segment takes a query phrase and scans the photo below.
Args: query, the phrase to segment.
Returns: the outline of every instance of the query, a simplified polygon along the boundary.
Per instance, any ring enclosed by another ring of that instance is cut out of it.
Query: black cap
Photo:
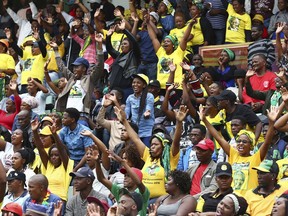
[[[223,175],[228,176],[232,176],[232,169],[231,165],[227,162],[220,162],[217,164],[216,171],[215,175],[217,176],[221,176]]]
[[[25,186],[26,186],[26,175],[24,173],[16,171],[11,171],[7,177],[7,181],[10,181],[16,179],[23,181]]]
[[[143,202],[142,196],[139,193],[135,192],[130,192],[126,189],[125,188],[121,188],[120,191],[120,197],[124,195],[127,195],[133,199],[136,204],[137,208],[138,213],[142,208]]]
[[[153,86],[159,88],[161,88],[160,83],[158,80],[150,80],[149,84],[147,85],[149,86]]]
[[[224,90],[219,94],[221,95],[217,95],[215,96],[216,100],[228,100],[232,102],[235,102],[237,98],[235,94],[235,93],[230,90]]]
[[[93,172],[90,168],[86,167],[82,167],[76,172],[71,172],[69,175],[73,177],[78,176],[76,177],[85,178],[91,178],[94,182],[95,177]]]
[[[153,134],[160,132],[165,133],[163,134],[168,134],[168,132],[164,125],[162,124],[156,124],[153,126],[152,133]]]

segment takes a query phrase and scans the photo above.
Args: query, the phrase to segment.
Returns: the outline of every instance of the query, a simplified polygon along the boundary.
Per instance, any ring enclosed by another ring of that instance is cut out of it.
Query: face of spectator
[[[123,54],[124,52],[124,54],[129,52],[130,50],[130,44],[128,40],[123,40],[121,44],[121,50]]]
[[[285,216],[287,212],[286,211],[286,206],[285,202],[287,202],[287,199],[286,199],[282,197],[281,197],[277,199],[276,200],[273,206],[271,215],[274,216]]]
[[[21,128],[23,129],[30,124],[30,120],[31,120],[28,112],[27,114],[25,113],[19,113],[18,116],[18,123],[19,123]],[[22,108],[22,104],[24,104],[23,102],[21,105]]]
[[[209,87],[210,94],[211,96],[215,96],[220,94],[222,90],[217,83],[212,83]]]
[[[30,95],[32,95],[37,92],[38,87],[33,83],[32,82],[28,82],[27,86],[27,90]]]
[[[244,10],[244,5],[242,5],[237,1],[239,0],[233,0],[232,3],[233,8],[236,13],[242,13]]]
[[[7,47],[2,43],[0,43],[0,53],[6,53],[7,51]]]
[[[90,168],[94,168],[95,166],[95,158],[98,158],[99,154],[99,151],[95,149],[96,150],[92,149],[90,149],[86,152],[85,156],[86,154],[86,162],[87,164]]]
[[[169,38],[165,38],[162,43],[162,46],[166,52],[166,53],[170,53],[173,52],[174,48],[174,46],[172,42]]]
[[[12,194],[16,192],[17,192],[20,187],[24,187],[20,185],[22,185],[22,181],[17,179],[14,179],[6,181],[8,182],[8,191],[12,193]]]
[[[278,0],[278,9],[281,11],[286,10],[287,6],[286,0]]]
[[[32,55],[35,56],[40,54],[41,52],[39,47],[34,45],[32,45]]]
[[[30,195],[31,199],[36,200],[37,200],[41,199],[44,188],[43,187],[38,181],[37,179],[33,179],[33,178],[29,180],[28,185],[28,191]]]
[[[216,213],[217,216],[230,216],[235,215],[234,208],[234,204],[231,198],[227,197],[224,197],[219,203],[217,206]]]
[[[222,51],[220,54],[219,60],[223,65],[224,63],[224,65],[229,63],[230,60],[228,55],[226,51]]]
[[[131,215],[132,211],[137,209],[137,208],[136,204],[132,198],[127,195],[122,195],[120,198],[118,205],[118,213],[121,215]]]
[[[127,174],[124,174],[124,180],[123,184],[124,182],[124,187],[127,188],[131,188],[135,186],[135,184],[132,179],[129,175],[130,174],[125,173]]]
[[[6,111],[9,113],[14,113],[16,110],[15,103],[10,99],[9,98],[6,102]]]
[[[189,134],[190,139],[193,144],[195,145],[199,143],[203,138],[204,140],[205,134],[203,137],[203,134],[202,134],[200,129],[196,128],[193,128]]]
[[[137,77],[135,77],[132,82],[132,86],[133,90],[136,95],[139,94],[141,94],[143,90],[146,86],[146,85],[143,80]]]
[[[240,156],[244,156],[245,157],[250,156],[251,144],[251,142],[248,137],[244,134],[243,134],[239,136],[236,141],[237,145],[236,147]]]
[[[61,77],[58,82],[58,88],[60,89],[64,89],[65,85],[66,87],[67,82],[66,78],[62,77]]]
[[[158,10],[157,11],[159,15],[163,15],[167,13],[167,6],[162,2],[161,2],[158,7]]]
[[[258,181],[258,185],[261,187],[266,187],[272,183],[270,182],[273,182],[272,178],[273,179],[275,177],[274,174],[270,173],[263,172],[258,170],[257,173]]]
[[[227,105],[229,102],[228,100],[218,100],[217,102],[217,106],[219,110],[224,109],[225,109]]]
[[[162,144],[159,139],[154,137],[151,141],[150,149],[150,153],[152,158],[160,158],[162,154],[163,150],[163,148]]]
[[[81,8],[79,7],[78,7],[75,12],[76,18],[81,19],[82,19],[82,18],[84,14]]]
[[[25,162],[25,158],[24,160],[19,152],[17,152],[13,154],[12,159],[12,168],[16,170],[22,170],[23,166]]]
[[[200,13],[200,12],[197,6],[196,5],[192,5],[190,8],[190,13],[191,17],[194,17],[199,15]]]
[[[74,181],[74,186],[76,191],[81,191],[87,188],[88,182],[90,179],[86,178],[83,178],[75,176],[73,179]]]
[[[120,139],[123,141],[125,141],[129,139],[129,137],[125,127],[123,126],[122,130],[121,128],[121,132]]]
[[[17,145],[22,144],[23,140],[23,134],[22,130],[18,129],[17,129],[13,132],[12,133],[11,138],[11,142],[13,145]]]
[[[238,134],[240,130],[244,129],[244,125],[242,124],[241,120],[237,119],[232,119],[231,122],[231,130],[234,137]]]
[[[256,27],[252,27],[251,30],[251,36],[253,41],[255,41],[259,39],[259,37],[260,39],[262,35],[262,31],[258,30],[258,28]]]
[[[127,165],[130,167],[134,167],[134,166],[133,162],[130,161],[128,157],[126,152],[124,152],[122,156],[122,159],[125,160],[126,160]]]
[[[180,16],[176,16],[175,19],[175,24],[176,28],[180,28],[179,29],[184,27],[185,26],[185,22],[184,17]]]
[[[257,55],[253,57],[252,60],[252,67],[254,71],[258,72],[266,68],[266,62],[263,58],[258,55]]]
[[[230,176],[225,175],[221,175],[219,176],[218,176],[215,178],[218,186],[220,190],[224,191],[229,189],[231,186],[233,178]]]
[[[34,31],[39,30],[39,23],[36,21],[32,21],[31,24],[31,29]]]
[[[156,98],[159,94],[160,90],[161,89],[155,86],[148,86],[148,92],[152,94],[153,94],[154,98]]]
[[[203,61],[200,55],[196,54],[195,56],[194,54],[192,61],[194,66],[197,67],[201,67],[203,62]]]
[[[275,84],[276,88],[280,89],[284,84],[284,83],[281,78],[277,77],[275,79]]]
[[[210,115],[208,114],[212,112],[215,110],[219,111],[218,110],[216,105],[216,108],[211,102],[207,100],[206,103],[206,104],[204,108],[206,115]]]
[[[52,140],[50,135],[44,135],[40,134],[40,139],[43,144],[44,149],[45,148],[49,148],[52,144]]]
[[[51,117],[54,123],[55,121],[57,125],[61,125],[62,123],[61,117],[56,113],[53,113],[49,114],[49,117]]]
[[[200,162],[201,163],[208,163],[206,162],[211,160],[212,153],[213,152],[209,150],[205,150],[198,147],[195,147],[196,154],[197,158]]]
[[[76,80],[80,80],[82,76],[86,73],[86,67],[83,65],[74,65],[73,68],[73,73]]]
[[[165,190],[169,195],[172,191],[172,193],[176,191],[174,190],[177,190],[178,187],[177,186],[174,181],[174,179],[170,176],[169,176],[166,183],[165,184]]]
[[[69,115],[67,112],[64,112],[62,120],[63,125],[66,126],[71,126],[69,125],[73,124],[73,120]]]
[[[57,148],[53,148],[50,153],[49,157],[51,162],[54,166],[54,167],[58,167],[60,166],[62,162],[60,157],[59,150]]]

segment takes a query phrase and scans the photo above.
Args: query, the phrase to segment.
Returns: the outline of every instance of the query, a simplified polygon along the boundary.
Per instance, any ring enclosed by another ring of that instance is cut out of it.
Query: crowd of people
[[[199,216],[264,215],[283,216],[288,215],[288,57],[288,0],[282,0],[128,0],[128,9],[107,0],[49,0],[45,1],[21,0],[14,1],[2,0],[0,7],[0,205],[3,216],[41,215],[58,216],[138,216],[186,216]],[[210,67],[205,66],[205,56],[201,56],[200,48],[225,44]],[[232,45],[250,42],[247,46],[247,66],[243,68],[233,64],[238,57]]]

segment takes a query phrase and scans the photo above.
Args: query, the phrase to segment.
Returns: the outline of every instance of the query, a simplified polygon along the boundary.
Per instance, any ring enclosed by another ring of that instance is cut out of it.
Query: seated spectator
[[[251,215],[269,215],[272,211],[273,206],[275,198],[279,197],[279,196],[288,189],[277,184],[277,177],[279,172],[279,168],[276,162],[272,160],[265,160],[258,166],[251,169],[257,170],[258,180],[258,184],[256,188],[248,191],[244,196],[248,203],[247,213]]]
[[[34,143],[39,153],[42,164],[41,165],[41,173],[46,176],[49,182],[49,190],[53,193],[60,197],[63,201],[67,201],[68,188],[70,184],[71,178],[69,174],[73,169],[74,161],[69,158],[69,153],[67,148],[60,140],[57,134],[55,125],[48,127],[47,129],[51,131],[51,135],[49,136],[40,137],[38,133],[38,129],[40,124],[37,119],[31,122],[31,126],[34,136]],[[50,147],[47,154],[45,149],[47,140],[49,142]],[[61,178],[58,177],[61,176]]]
[[[278,1],[278,0],[263,1],[261,0],[254,0],[256,1],[251,1],[251,12],[250,16],[254,18],[257,16],[261,15],[262,24],[266,26],[264,27],[268,27],[269,26],[269,22],[271,17],[275,12],[273,9],[273,7],[275,7]]]
[[[16,203],[12,202],[10,203],[9,203],[6,205],[2,205],[3,207],[1,210],[3,216],[7,215],[12,214],[15,216],[22,216],[23,214],[22,210],[22,206]]]
[[[100,200],[102,201],[106,201],[106,200],[105,196],[97,191],[94,190],[92,186],[94,181],[95,177],[91,169],[87,167],[82,167],[76,172],[72,172],[69,174],[73,177],[74,185],[75,190],[79,192],[67,201],[65,216],[82,215],[86,215],[87,211],[88,200],[86,199],[89,197],[95,197]]]
[[[215,176],[216,164],[212,159],[212,155],[214,151],[214,144],[212,140],[208,139],[202,139],[195,147],[197,159],[199,160],[199,163],[195,163],[191,165],[187,171],[191,178],[193,185],[190,190],[190,194],[194,196],[193,197],[197,199],[202,195],[206,193],[211,192],[217,189],[217,186],[215,180]]]
[[[228,156],[228,162],[232,165],[233,171],[234,183],[233,185],[234,191],[244,195],[247,190],[254,188],[257,186],[255,181],[256,177],[256,172],[251,168],[259,165],[266,155],[270,144],[271,143],[274,130],[273,125],[276,119],[275,115],[277,116],[279,110],[272,109],[268,114],[269,122],[269,126],[265,141],[257,153],[251,156],[250,152],[255,145],[255,136],[252,132],[245,130],[241,130],[238,134],[236,139],[237,145],[237,149],[235,149],[229,145],[229,144],[223,137],[219,135],[217,131],[207,120],[201,106],[200,111],[200,118],[204,123],[210,133],[218,142]],[[238,177],[241,177],[240,182]]]
[[[224,197],[217,206],[216,212],[216,216],[218,214],[222,215],[227,214],[227,215],[236,216],[245,215],[248,205],[246,199],[234,193],[230,194],[229,194]],[[229,206],[233,208],[227,209],[225,207],[225,206]]]
[[[283,22],[288,23],[288,16],[287,5],[287,1],[283,0],[278,0],[278,4],[277,4],[279,11],[271,17],[269,24],[268,31],[269,36],[273,39],[275,38],[274,34],[277,28],[277,24]],[[281,38],[285,38],[283,36],[283,34]]]
[[[93,215],[94,212],[90,210],[94,209],[93,208],[92,206],[96,207],[97,209],[99,205],[100,211],[100,216],[106,216],[109,209],[109,207],[107,203],[108,202],[102,201],[100,200],[95,197],[87,197],[87,200],[89,204],[87,206],[87,214],[89,215]]]
[[[278,215],[283,216],[287,214],[288,212],[288,191],[285,191],[282,195],[275,200],[274,204],[272,209],[271,216],[275,216]]]
[[[228,8],[227,9],[228,15],[226,26],[226,37],[225,42],[228,43],[242,43],[251,41],[251,19],[249,15],[245,12],[244,4],[245,0],[232,0],[232,4],[228,3],[228,1],[221,1],[225,3],[224,7]]]
[[[28,185],[29,189],[29,194],[31,196],[27,198],[23,206],[23,212],[28,213],[29,209],[31,209],[32,206],[36,204],[41,206],[43,208],[47,208],[47,212],[46,213],[51,216],[54,210],[54,203],[56,203],[61,200],[58,196],[50,192],[48,189],[49,182],[45,176],[41,174],[37,174],[30,178]]]
[[[205,138],[206,134],[206,130],[205,126],[199,124],[195,124],[192,128],[190,132],[188,132],[188,135],[191,142],[190,141],[191,144],[185,148],[180,150],[180,157],[178,161],[177,170],[183,171],[187,171],[193,164],[198,163],[199,163],[199,161],[197,157],[195,146],[202,140]]]
[[[197,203],[196,199],[189,194],[192,185],[191,180],[188,173],[182,171],[174,170],[168,174],[168,178],[166,184],[165,189],[168,195],[164,195],[158,198],[156,202],[157,210],[157,215],[168,215],[166,216],[175,215],[188,215],[189,212],[194,212],[196,208]]]
[[[34,159],[35,159],[35,155],[32,149],[28,148],[22,148],[14,153],[12,157],[12,168],[10,168],[7,172],[8,176],[10,172],[15,171],[21,172],[25,174],[26,178],[25,187],[27,187],[29,182],[30,178],[34,176],[35,174],[31,168],[30,169],[29,164],[33,163]]]
[[[211,68],[210,66],[211,71],[210,73],[212,76],[214,81],[218,81],[222,83],[225,89],[226,88],[231,87],[235,87],[235,84],[234,73],[237,68],[236,66],[232,65],[230,65],[230,62],[233,62],[235,59],[235,52],[228,48],[224,48],[221,52],[219,58],[218,57],[218,62],[219,66],[217,67]]]
[[[151,145],[150,149],[147,147],[145,145],[131,127],[126,119],[124,111],[116,107],[115,111],[119,120],[122,121],[131,139],[135,144],[140,155],[142,159],[145,163],[143,169],[143,182],[151,193],[149,197],[154,199],[154,200],[160,196],[165,194],[164,182],[170,170],[172,170],[176,168],[179,157],[179,146],[181,130],[182,126],[182,122],[186,115],[188,111],[185,106],[181,106],[176,116],[177,121],[176,128],[173,141],[171,147],[169,141],[165,137],[164,133],[158,133],[153,135],[151,139]]]
[[[85,159],[84,157],[85,153],[92,144],[93,142],[91,138],[81,135],[82,130],[91,130],[85,126],[81,124],[77,123],[79,119],[80,115],[79,111],[75,108],[67,108],[64,113],[63,116],[63,126],[64,126],[58,134],[60,139],[63,144],[67,146],[70,155],[70,159],[74,161],[74,170],[76,170],[83,166],[85,163]]]
[[[25,201],[29,196],[28,190],[23,187],[26,186],[26,177],[24,173],[16,171],[11,171],[7,177],[8,186],[8,190],[7,194],[4,198],[2,204],[2,206],[4,206],[9,203],[16,203],[20,205],[22,207]]]
[[[199,212],[216,212],[217,206],[220,201],[228,194],[234,193],[233,192],[233,190],[231,186],[233,180],[232,175],[232,169],[231,165],[227,162],[218,162],[216,168],[215,177],[217,184],[218,188],[216,191],[204,194],[200,197],[197,203],[197,207],[196,211]]]

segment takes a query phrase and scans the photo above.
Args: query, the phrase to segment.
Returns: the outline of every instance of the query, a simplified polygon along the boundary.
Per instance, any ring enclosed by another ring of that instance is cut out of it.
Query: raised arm
[[[14,41],[12,37],[11,30],[9,28],[5,28],[5,31],[4,29],[6,36],[7,40],[8,38],[9,43],[15,52],[22,58],[23,58],[23,50],[18,46],[16,41]]]
[[[49,157],[46,151],[45,150],[42,142],[39,135],[38,130],[40,124],[37,118],[31,122],[31,128],[33,133],[34,139],[34,143],[39,152],[40,157],[43,165],[44,165],[45,169],[47,169],[47,165],[49,160]]]
[[[75,0],[74,4],[76,4],[80,7],[84,14],[85,12],[85,14],[90,12],[89,11],[83,4],[82,4],[80,0]]]
[[[269,124],[267,134],[266,134],[264,142],[261,146],[259,150],[260,151],[260,155],[261,161],[264,160],[265,157],[268,151],[270,145],[272,141],[272,139],[274,135],[274,125],[279,113],[279,109],[276,107],[272,106],[271,105],[270,110],[271,111],[267,110],[267,115],[269,120]]]
[[[101,153],[102,153],[102,155],[101,159],[103,167],[107,170],[111,169],[110,168],[110,160],[108,156],[107,149],[104,143],[94,135],[91,131],[87,130],[83,130],[81,133],[81,135],[90,137],[96,145]]]
[[[212,137],[214,137],[216,140],[220,145],[224,151],[229,157],[230,155],[230,146],[229,144],[217,131],[210,123],[206,118],[204,108],[202,105],[200,105],[199,110],[199,114],[200,120],[202,120]]]
[[[115,113],[116,114],[119,121],[124,125],[129,136],[131,140],[132,140],[136,147],[141,157],[143,157],[145,148],[147,148],[143,142],[141,140],[138,135],[130,125],[127,119],[126,118],[125,112],[120,108],[114,107]]]
[[[176,122],[176,126],[173,140],[171,148],[172,148],[172,156],[176,156],[179,153],[180,149],[180,140],[182,132],[182,123],[186,116],[189,110],[188,110],[186,105],[181,105],[179,109],[175,114]]]
[[[283,54],[283,50],[281,41],[280,34],[283,30],[286,24],[285,22],[282,22],[278,23],[276,31],[276,43],[277,57],[278,61],[280,60]]]
[[[115,26],[111,26],[107,33],[106,38],[106,48],[109,54],[110,54],[115,60],[119,54],[120,56],[120,52],[119,52],[113,48],[113,47],[111,43],[111,37],[115,30]]]
[[[157,54],[157,52],[161,46],[161,45],[158,39],[157,40],[157,36],[156,33],[152,27],[152,21],[150,19],[150,15],[148,14],[147,13],[144,17],[144,22],[146,22],[147,26],[148,33],[153,45],[155,51]]]
[[[197,21],[196,22],[196,17],[194,17],[188,25],[187,29],[186,29],[182,38],[179,45],[180,45],[181,49],[184,51],[186,50],[187,44],[189,40],[191,33],[191,31],[193,26]]]
[[[32,77],[28,78],[28,83],[32,83],[32,84],[37,86],[42,92],[46,94],[47,93],[49,92],[47,88],[43,85],[40,83],[36,81],[32,78],[30,78]]]
[[[67,154],[67,150],[66,146],[62,143],[57,133],[57,127],[55,123],[51,126],[49,126],[50,129],[52,133],[52,135],[55,141],[59,154],[61,160],[65,169],[66,171],[68,166],[69,160],[69,155]]]
[[[99,159],[97,159],[96,162],[96,173],[98,181],[100,182],[111,191],[112,187],[112,182],[107,179],[104,175],[102,171]]]
[[[45,62],[44,67],[44,74],[46,81],[49,86],[57,96],[58,95],[62,92],[60,90],[54,83],[51,79],[49,75],[49,72],[47,68],[51,60],[51,58],[50,58]]]

